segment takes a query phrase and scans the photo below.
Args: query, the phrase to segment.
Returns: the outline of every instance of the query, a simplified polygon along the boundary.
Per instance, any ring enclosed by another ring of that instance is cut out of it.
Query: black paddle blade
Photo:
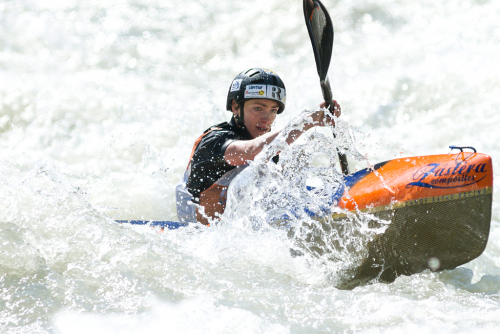
[[[331,58],[334,35],[333,25],[327,10],[319,0],[304,0],[303,3],[304,14],[306,23],[313,49],[319,77],[321,82],[325,81],[327,74]]]

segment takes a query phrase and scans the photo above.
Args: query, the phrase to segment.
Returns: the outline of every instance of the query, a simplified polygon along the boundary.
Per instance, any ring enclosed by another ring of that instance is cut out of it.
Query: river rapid
[[[396,157],[449,153],[449,145],[471,146],[492,157],[495,174],[492,224],[487,248],[480,257],[454,270],[399,277],[393,284],[375,283],[344,291],[334,287],[342,269],[356,258],[352,249],[339,253],[336,261],[320,261],[312,256],[291,256],[292,244],[285,231],[244,223],[249,214],[259,212],[259,202],[243,194],[245,210],[230,210],[220,225],[209,228],[196,226],[160,233],[158,229],[115,223],[115,219],[177,220],[174,190],[186,167],[194,140],[209,126],[230,119],[224,101],[232,78],[249,67],[267,67],[279,74],[287,86],[287,107],[274,126],[277,130],[296,120],[304,109],[313,110],[321,101],[321,91],[300,1],[278,0],[230,1],[200,0],[88,0],[2,0],[0,10],[0,333],[397,333],[494,333],[500,328],[500,210],[498,174],[500,170],[500,68],[498,64],[500,2],[491,0],[358,0],[323,0],[335,26],[335,41],[329,74],[334,97],[342,106],[342,124],[356,148],[349,156],[352,171]],[[314,130],[293,148],[324,152],[318,164],[336,152],[327,150],[329,131]],[[275,188],[293,193],[292,181]],[[338,242],[350,243],[349,235]]]

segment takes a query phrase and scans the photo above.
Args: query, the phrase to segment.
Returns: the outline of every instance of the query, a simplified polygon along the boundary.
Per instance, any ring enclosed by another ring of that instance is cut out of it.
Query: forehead
[[[250,99],[252,100],[247,100],[246,103],[252,105],[259,105],[263,107],[274,108],[279,108],[279,105],[276,101],[268,99]]]

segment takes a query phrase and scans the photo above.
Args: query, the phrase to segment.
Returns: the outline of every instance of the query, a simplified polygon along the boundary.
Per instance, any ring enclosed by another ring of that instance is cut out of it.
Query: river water
[[[229,119],[225,99],[230,82],[241,71],[251,67],[266,67],[278,73],[287,85],[287,111],[278,117],[274,128],[284,127],[305,109],[312,110],[322,99],[312,51],[303,18],[301,1],[130,0],[114,1],[2,0],[0,10],[0,333],[229,333],[416,332],[420,333],[495,332],[500,326],[500,228],[499,183],[495,180],[492,227],[487,248],[479,258],[454,270],[399,277],[393,284],[375,283],[348,290],[334,288],[337,270],[306,256],[291,257],[289,241],[280,229],[257,229],[241,224],[237,210],[226,217],[226,223],[212,228],[191,227],[163,233],[149,227],[114,223],[114,219],[176,220],[174,188],[185,169],[194,140],[209,126]],[[449,153],[448,145],[468,145],[492,156],[496,177],[500,168],[500,68],[498,64],[500,2],[491,0],[406,1],[398,0],[324,0],[335,26],[335,41],[329,75],[335,97],[342,106],[342,117],[362,158],[349,157],[352,170],[397,157]]]

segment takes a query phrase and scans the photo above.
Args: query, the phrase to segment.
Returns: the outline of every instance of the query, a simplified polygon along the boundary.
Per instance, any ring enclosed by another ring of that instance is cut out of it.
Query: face
[[[271,126],[277,115],[279,109],[279,105],[276,101],[267,99],[253,99],[245,102],[244,107],[244,123],[252,138],[256,138],[263,135],[271,130]],[[237,109],[237,105],[233,100],[233,113],[240,113]]]

